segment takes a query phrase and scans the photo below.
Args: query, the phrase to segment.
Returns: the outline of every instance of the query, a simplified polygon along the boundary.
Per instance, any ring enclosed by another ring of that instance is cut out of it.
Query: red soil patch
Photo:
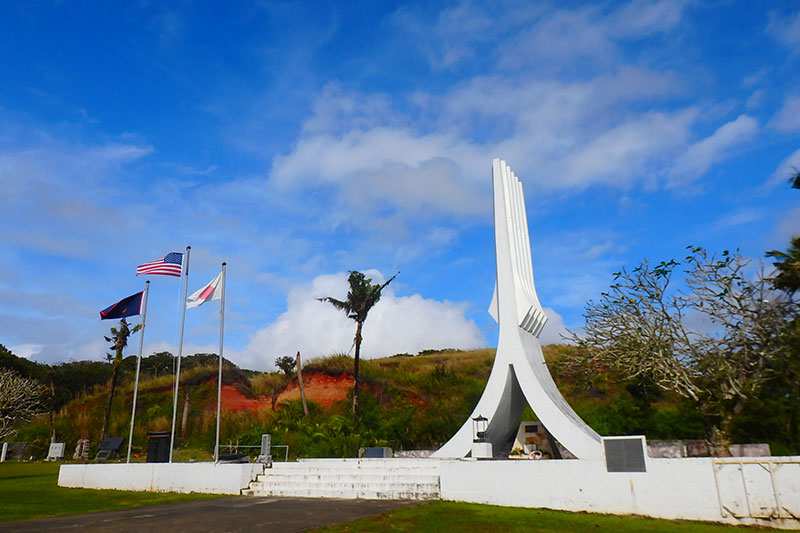
[[[353,377],[348,374],[334,375],[318,372],[308,374],[304,373],[303,377],[306,399],[317,403],[326,408],[331,407],[334,403],[346,399],[353,386]],[[283,402],[301,399],[299,386],[297,381],[293,381],[279,394],[277,402],[278,407]]]
[[[233,386],[229,385],[223,385],[221,395],[221,409],[228,411],[246,410],[252,412],[256,412],[271,409],[271,402],[270,398],[263,396],[253,399],[247,398]]]
[[[306,399],[317,403],[327,409],[337,402],[347,399],[353,387],[353,376],[346,373],[332,375],[325,372],[310,372],[303,375]],[[272,400],[267,396],[260,396],[254,399],[248,398],[231,385],[223,385],[222,392],[222,410],[231,411],[245,410],[254,413],[272,409]],[[290,401],[297,401],[301,399],[298,381],[294,380],[277,396],[276,408],[280,409],[281,404]],[[424,402],[415,394],[407,393],[408,400],[424,408]],[[368,392],[378,395],[375,390]],[[362,394],[367,391],[362,388]]]

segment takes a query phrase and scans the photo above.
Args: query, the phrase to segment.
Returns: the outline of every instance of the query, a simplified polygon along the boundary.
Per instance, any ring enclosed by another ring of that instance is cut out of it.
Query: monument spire
[[[548,320],[535,291],[529,235],[522,184],[504,160],[493,159],[493,190],[497,281],[489,312],[499,324],[499,337],[494,364],[484,392],[472,414],[461,428],[444,446],[434,453],[434,457],[464,457],[471,452],[473,438],[472,419],[481,415],[488,418],[488,426],[484,436],[492,444],[496,453],[502,451],[517,432],[521,414],[526,402],[533,408],[540,421],[559,442],[579,458],[603,458],[602,439],[572,409],[558,390],[546,366],[538,337]]]

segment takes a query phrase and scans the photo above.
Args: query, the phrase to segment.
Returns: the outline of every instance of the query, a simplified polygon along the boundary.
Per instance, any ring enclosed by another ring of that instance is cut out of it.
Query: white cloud
[[[762,104],[767,93],[762,89],[756,89],[748,98],[745,105],[747,109],[759,108]]]
[[[538,68],[544,67],[567,71],[580,64],[593,69],[614,61],[619,55],[618,45],[622,40],[643,38],[672,30],[680,21],[685,2],[669,0],[636,0],[615,11],[605,12],[597,7],[555,11],[540,19],[508,39],[500,46],[501,66],[508,68],[529,67]]]
[[[24,344],[20,345],[16,345],[7,347],[14,355],[28,359],[39,354],[44,347],[44,345],[38,344]]]
[[[275,357],[300,352],[306,358],[342,352],[351,353],[356,324],[328,303],[316,299],[321,297],[330,296],[341,298],[347,293],[347,273],[317,276],[310,284],[294,288],[288,294],[286,311],[271,324],[255,333],[243,353],[243,365],[258,368],[272,367]],[[382,298],[370,313],[363,330],[362,356],[366,358],[387,356],[397,353],[416,353],[424,349],[453,348],[478,348],[487,344],[475,323],[465,318],[466,304],[427,299],[418,294],[398,297],[389,285],[384,291]],[[384,277],[375,270],[364,272],[378,282]]]
[[[393,211],[399,208],[407,218],[440,214],[460,216],[488,213],[488,205],[481,191],[488,190],[488,184],[478,184],[473,180],[478,160],[488,169],[489,156],[481,155],[478,148],[448,133],[417,134],[407,129],[386,127],[377,127],[366,130],[354,129],[341,136],[324,133],[303,136],[290,154],[275,159],[272,173],[273,183],[284,191],[332,188],[337,205],[344,213],[371,215],[389,208]]]
[[[636,37],[641,37],[669,31],[676,27],[681,20],[687,1],[683,0],[634,0],[613,14],[611,18],[614,23],[613,28],[616,35]]]
[[[800,168],[800,148],[783,161],[775,170],[766,184],[766,187],[771,188],[785,184]]]
[[[792,132],[800,130],[800,95],[787,97],[781,108],[773,119],[771,120],[770,125],[781,131],[788,132]]]
[[[776,12],[770,14],[767,32],[775,38],[779,42],[788,47],[796,52],[800,52],[800,11],[787,16]]]
[[[739,209],[724,216],[710,227],[711,231],[722,231],[734,227],[753,223],[763,217],[764,213],[759,210],[750,208],[746,208],[742,209]]]
[[[591,182],[599,182],[619,186],[626,186],[645,176],[648,165],[659,161],[663,161],[686,142],[693,113],[687,112],[677,114],[649,113],[626,122],[601,133],[563,160],[565,185],[581,185]]]
[[[479,49],[488,43],[500,40],[510,30],[516,30],[542,14],[545,9],[532,3],[519,3],[509,6],[502,3],[485,3],[465,0],[452,7],[443,10],[432,20],[429,12],[419,12],[409,6],[402,7],[395,12],[391,20],[393,24],[401,30],[407,45],[415,46],[417,50],[434,69],[451,69],[475,59]]]
[[[740,115],[736,119],[721,126],[710,136],[689,146],[673,170],[673,185],[695,179],[708,171],[710,167],[725,157],[729,149],[753,137],[759,129],[758,122],[754,119],[746,115]]]
[[[114,225],[120,224],[124,219],[111,200],[119,191],[116,186],[121,180],[126,165],[153,152],[152,146],[115,142],[89,146],[82,146],[46,138],[35,145],[0,149],[0,177],[4,190],[0,198],[0,218],[9,221],[0,232],[0,238],[28,247],[62,256],[78,257],[97,247],[88,233],[112,233]]]
[[[453,7],[442,10],[433,21],[428,12],[421,13],[407,7],[399,9],[392,20],[408,37],[408,42],[412,43],[434,69],[452,68],[489,57],[506,69],[525,67],[567,70],[585,59],[611,61],[619,55],[619,41],[644,38],[670,31],[680,23],[686,2],[682,0],[636,0],[611,11],[600,7],[552,10],[541,4],[520,2],[485,4],[464,0]]]
[[[781,217],[780,221],[777,228],[778,235],[782,243],[784,243],[799,233],[798,228],[800,228],[800,208],[796,208],[787,212],[785,216]]]
[[[662,173],[668,158],[684,149],[699,111],[693,108],[632,113],[629,104],[675,94],[679,89],[674,75],[623,66],[614,73],[588,82],[518,81],[499,76],[477,77],[441,95],[417,93],[410,111],[396,111],[383,96],[347,94],[339,87],[325,87],[291,152],[274,158],[271,179],[281,192],[314,193],[333,199],[325,205],[327,218],[333,227],[351,219],[397,218],[393,224],[426,217],[458,217],[488,214],[489,162],[494,156],[513,161],[516,169],[535,169],[522,177],[548,190],[571,188],[578,190],[595,183],[626,187],[641,179],[652,179],[654,166]],[[419,112],[420,118],[415,129],[405,126]]]
[[[555,344],[563,344],[567,342],[562,336],[568,335],[568,331],[561,316],[551,308],[544,308],[548,320],[539,337],[539,340],[542,345]]]

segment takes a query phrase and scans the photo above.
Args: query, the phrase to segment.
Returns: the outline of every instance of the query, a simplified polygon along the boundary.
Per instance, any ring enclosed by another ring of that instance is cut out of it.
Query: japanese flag
[[[209,283],[209,284],[195,292],[186,299],[186,307],[189,308],[197,307],[210,300],[218,300],[222,298],[222,272]]]

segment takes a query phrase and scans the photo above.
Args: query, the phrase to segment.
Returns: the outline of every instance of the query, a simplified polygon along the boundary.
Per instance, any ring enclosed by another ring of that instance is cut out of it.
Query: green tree
[[[791,238],[787,252],[782,252],[777,250],[773,250],[766,253],[766,256],[776,260],[773,264],[776,269],[776,273],[771,279],[774,287],[787,293],[791,297],[796,291],[800,290],[800,233]]]
[[[110,380],[109,393],[104,413],[104,418],[100,440],[104,440],[107,436],[108,426],[113,398],[117,384],[120,367],[123,361],[123,350],[127,345],[129,336],[142,328],[141,324],[137,325],[131,329],[124,317],[117,327],[112,327],[110,331],[112,336],[111,337],[105,336],[105,340],[112,343],[110,347],[115,353],[107,353],[107,359],[113,366],[112,374]]]
[[[294,357],[286,355],[288,356],[281,356],[277,357],[275,361],[275,365],[281,370],[282,370],[287,378],[291,378],[293,376],[296,365],[296,360]]]
[[[337,309],[344,311],[350,319],[354,320],[357,325],[354,340],[355,351],[354,358],[354,378],[353,405],[352,409],[354,418],[358,420],[359,408],[359,370],[360,350],[362,339],[362,328],[369,312],[372,308],[381,298],[382,290],[397,277],[397,273],[383,284],[372,284],[372,279],[366,278],[363,273],[356,271],[351,271],[348,280],[350,287],[345,300],[340,300],[330,297],[319,298],[319,300],[331,303]]]
[[[669,290],[672,276],[679,263],[671,261],[652,266],[646,261],[630,271],[623,269],[615,274],[615,282],[597,303],[589,301],[585,314],[584,336],[573,335],[572,339],[583,349],[563,361],[566,368],[590,365],[612,368],[627,380],[644,378],[661,388],[675,392],[692,401],[705,416],[709,426],[709,439],[720,454],[724,454],[733,432],[736,417],[742,413],[748,401],[758,397],[778,376],[778,371],[793,354],[786,341],[786,333],[797,311],[797,303],[771,288],[769,279],[761,273],[752,277],[747,270],[748,260],[737,254],[724,253],[718,258],[699,248],[691,247],[685,262],[684,279],[686,291]]]
[[[752,407],[751,425],[757,429],[766,424],[770,424],[774,427],[783,429],[784,437],[781,443],[787,447],[789,453],[793,453],[800,448],[800,403],[797,399],[800,395],[800,345],[800,315],[795,314],[783,337],[792,355],[776,368],[776,372],[779,377],[764,393],[763,404]],[[776,272],[770,279],[775,288],[783,292],[793,299],[800,293],[800,233],[791,238],[788,249],[784,252],[773,250],[765,254],[776,260],[773,264]],[[800,189],[800,172],[796,172],[794,179]],[[769,412],[775,416],[764,417],[762,412]]]

